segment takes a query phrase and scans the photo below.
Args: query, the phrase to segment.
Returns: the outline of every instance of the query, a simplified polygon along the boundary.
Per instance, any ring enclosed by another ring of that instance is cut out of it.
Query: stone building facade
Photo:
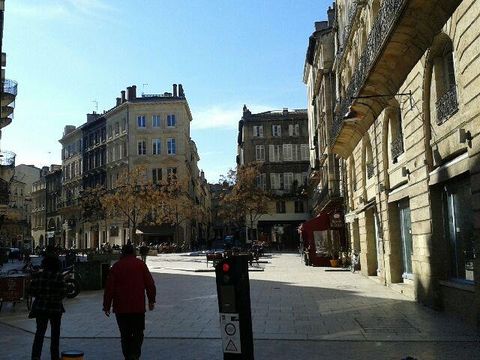
[[[17,83],[16,81],[5,78],[6,66],[6,55],[3,51],[3,39],[5,12],[5,0],[0,0],[0,52],[1,56],[0,63],[0,78],[1,82],[0,91],[0,98],[1,102],[0,111],[0,139],[1,137],[3,128],[11,124],[13,119],[15,104],[15,100],[17,93]],[[9,211],[9,184],[13,177],[15,172],[15,153],[11,151],[7,151],[0,146],[0,224],[6,221],[10,221],[16,216],[15,211]],[[7,245],[8,239],[4,236],[10,236],[11,234],[4,235],[0,235],[0,245]]]
[[[345,160],[348,193],[346,218],[348,225],[352,248],[360,252],[362,274],[370,276],[426,304],[452,312],[478,323],[480,299],[478,250],[480,229],[478,199],[480,195],[479,91],[480,2],[472,0],[431,1],[419,0],[378,0],[358,2],[339,0],[336,4],[336,55],[333,68],[336,74],[336,105],[329,147]]]
[[[160,94],[144,94],[137,96],[136,85],[127,87],[116,100],[116,106],[100,114],[87,114],[87,122],[79,127],[67,126],[61,141],[64,155],[63,166],[69,173],[64,176],[64,198],[68,193],[67,189],[71,184],[75,190],[79,185],[78,179],[82,179],[81,188],[85,189],[96,186],[103,186],[106,190],[114,188],[117,180],[122,173],[140,166],[146,169],[148,179],[155,182],[165,179],[171,174],[175,174],[181,180],[185,178],[190,185],[189,194],[196,203],[204,209],[207,215],[210,211],[210,194],[203,174],[199,171],[197,162],[199,158],[195,143],[190,136],[190,124],[192,116],[182,85],[174,84],[171,91]],[[129,224],[123,219],[99,219],[93,222],[80,221],[76,218],[74,231],[70,234],[72,238],[81,239],[80,247],[97,248],[103,243],[123,245],[129,238]],[[189,245],[208,237],[210,219],[203,222],[189,222],[181,224],[179,242]],[[169,226],[149,226],[139,225],[143,240],[150,242],[174,241],[174,229]],[[74,172],[75,164],[79,164],[80,173]],[[81,211],[74,211],[76,217],[81,216]]]
[[[307,198],[304,189],[306,184],[309,167],[309,149],[306,110],[297,110],[289,111],[288,109],[252,114],[248,108],[244,106],[242,118],[239,123],[237,164],[242,165],[254,162],[262,163],[262,172],[258,181],[258,185],[272,194],[273,198],[269,206],[269,213],[261,215],[256,224],[258,239],[270,241],[277,249],[297,249],[299,245],[299,237],[297,229],[300,224],[309,218]]]

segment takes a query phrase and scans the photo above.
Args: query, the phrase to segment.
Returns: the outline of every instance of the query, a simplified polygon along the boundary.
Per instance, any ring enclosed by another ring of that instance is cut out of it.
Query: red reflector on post
[[[230,269],[230,265],[227,263],[223,263],[223,267],[222,268],[223,272],[228,272]]]

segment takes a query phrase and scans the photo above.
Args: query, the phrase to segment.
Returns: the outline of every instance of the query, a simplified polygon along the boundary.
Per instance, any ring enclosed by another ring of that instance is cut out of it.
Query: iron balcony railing
[[[367,178],[369,179],[373,177],[374,175],[374,164],[372,163],[368,163],[366,166],[367,174]]]
[[[14,167],[15,165],[15,159],[16,155],[14,152],[10,151],[1,151],[0,154],[0,166],[5,166]]]
[[[402,154],[404,153],[403,135],[404,134],[400,133],[391,141],[391,155],[394,162],[396,162],[397,158]]]
[[[342,197],[340,186],[340,180],[330,180],[329,182],[325,183],[321,190],[315,189],[314,193],[312,198],[314,206],[323,208],[326,204],[333,200],[338,199]]]
[[[437,119],[438,126],[447,120],[454,114],[458,111],[458,105],[456,88],[455,86],[451,86],[438,100],[436,103]]]
[[[3,93],[6,93],[15,96],[17,95],[17,90],[18,84],[16,81],[8,79],[6,79],[2,81],[3,89]]]
[[[348,10],[347,19],[347,23],[344,29],[343,35],[337,53],[337,62],[340,62],[343,58],[344,53],[345,55],[346,44],[348,41],[352,32],[353,24],[360,6],[358,0],[353,1]]]
[[[384,0],[382,4],[373,26],[369,34],[366,45],[356,67],[351,80],[346,91],[345,97],[339,99],[336,105],[336,113],[331,131],[330,146],[335,143],[340,133],[342,127],[343,119],[354,98],[358,96],[373,66],[376,62],[389,36],[394,25],[400,16],[408,0]]]

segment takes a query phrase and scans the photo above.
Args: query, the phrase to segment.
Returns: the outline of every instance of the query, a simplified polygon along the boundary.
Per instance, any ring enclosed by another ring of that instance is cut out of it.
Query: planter
[[[337,259],[331,259],[329,260],[330,262],[331,267],[335,267],[335,268],[340,266],[340,261]]]

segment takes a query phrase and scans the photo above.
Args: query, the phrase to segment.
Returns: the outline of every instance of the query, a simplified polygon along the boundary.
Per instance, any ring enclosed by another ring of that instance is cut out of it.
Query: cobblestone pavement
[[[299,256],[294,254],[274,254],[267,262],[253,267],[250,273],[253,329],[256,359],[290,359],[301,358],[320,359],[327,355],[342,359],[400,359],[408,355],[421,359],[475,359],[480,352],[479,338],[475,329],[443,313],[439,313],[409,300],[402,295],[358,274],[304,266]],[[222,359],[215,280],[211,265],[207,268],[205,258],[175,254],[165,254],[147,259],[157,285],[157,305],[155,311],[147,313],[143,359]],[[62,321],[61,349],[82,349],[86,359],[121,359],[121,354],[118,330],[114,318],[106,318],[101,310],[102,291],[84,291],[77,298],[65,301],[66,312]],[[35,326],[34,321],[27,319],[25,305],[19,304],[14,308],[7,303],[0,314],[0,359],[28,359]],[[44,358],[48,350],[48,341],[44,347]]]

